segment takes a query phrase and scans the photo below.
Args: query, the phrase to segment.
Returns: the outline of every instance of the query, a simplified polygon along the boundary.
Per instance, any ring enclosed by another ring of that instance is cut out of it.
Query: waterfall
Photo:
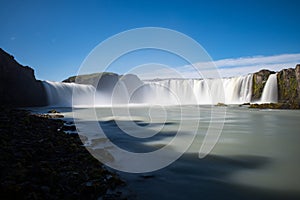
[[[95,89],[94,87],[90,85],[86,85],[71,83],[52,82],[50,81],[43,81],[43,84],[48,96],[48,102],[49,106],[62,107],[71,107],[73,102],[73,105],[77,106],[84,105],[89,105],[93,104],[93,98],[95,93]],[[78,94],[78,98],[74,99],[73,98],[73,93],[74,93]]]
[[[146,103],[163,104],[215,104],[219,102],[229,104],[239,104],[251,102],[252,88],[252,82],[253,74],[248,74],[250,75],[237,77],[218,79],[208,79],[198,80],[194,79],[188,80],[175,79],[156,81],[149,81],[148,83],[149,87],[148,92],[143,93],[147,95],[146,99]]]
[[[264,87],[260,103],[277,103],[278,99],[278,95],[277,80],[277,74],[271,74],[268,78],[268,79]]]
[[[213,105],[218,103],[233,104],[239,104],[251,102],[252,88],[252,81],[253,75],[249,73],[249,75],[237,77],[218,79],[173,79],[149,81],[141,82],[136,85],[130,85],[126,79],[126,83],[121,79],[117,82],[112,90],[104,92],[100,89],[96,90],[93,86],[89,85],[70,83],[65,83],[45,81],[43,83],[47,92],[49,104],[51,106],[64,106],[68,107],[72,106],[95,106],[132,103],[135,104],[158,104],[163,105],[208,104]],[[269,87],[269,82],[265,85]]]

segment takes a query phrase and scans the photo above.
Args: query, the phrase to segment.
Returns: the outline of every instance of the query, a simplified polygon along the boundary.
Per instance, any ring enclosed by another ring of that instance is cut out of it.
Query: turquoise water
[[[122,154],[117,155],[114,146],[110,145],[107,138],[119,147],[126,150],[139,153],[144,153],[157,150],[169,144],[175,136],[185,142],[186,136],[196,130],[197,135],[193,143],[180,158],[168,166],[153,172],[137,174],[133,173],[119,172],[138,199],[266,199],[300,199],[300,193],[300,144],[300,133],[299,129],[300,111],[292,110],[253,110],[245,107],[231,106],[227,107],[224,125],[219,140],[209,155],[199,160],[198,152],[211,120],[211,108],[203,106],[164,107],[154,106],[134,106],[129,108],[130,117],[126,116],[126,108],[120,106],[113,110],[108,107],[96,108],[95,113],[96,119],[88,116],[92,108],[85,108],[75,109],[75,118],[82,124],[78,126],[79,134],[85,135],[88,139],[86,143],[88,148],[99,149],[112,163],[116,162],[120,165],[130,162],[135,162],[134,158],[130,160],[122,160]],[[90,125],[91,121],[98,123],[108,137],[99,136],[95,127]],[[73,113],[61,108],[67,118],[72,119]],[[174,152],[181,150],[175,145],[169,145]],[[152,131],[158,134],[143,138],[142,134],[151,135]],[[140,134],[141,138],[136,138],[125,133],[136,135]],[[225,108],[213,107],[218,111],[222,112]],[[175,133],[180,128],[180,134]],[[140,167],[144,167],[142,162]]]

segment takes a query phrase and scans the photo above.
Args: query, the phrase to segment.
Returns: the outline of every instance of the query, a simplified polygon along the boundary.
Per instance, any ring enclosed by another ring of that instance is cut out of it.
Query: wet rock
[[[59,113],[61,113],[54,109],[51,110],[49,110],[48,113],[53,113],[51,114]]]
[[[56,131],[65,124],[63,121],[58,119],[54,120],[48,115],[32,115],[25,111],[0,109],[0,116],[5,115],[10,122],[8,126],[3,127],[8,123],[0,121],[1,132],[0,137],[0,164],[1,170],[0,177],[1,181],[0,188],[0,199],[96,199],[105,195],[108,191],[124,184],[117,175],[105,169],[101,163],[97,160],[82,146],[82,142],[77,134],[66,134],[62,131]]]
[[[250,103],[242,103],[244,104],[240,104],[239,107],[246,106],[250,106]]]
[[[300,103],[295,102],[291,103],[292,102],[289,102],[285,103],[273,103],[257,104],[252,104],[248,107],[250,108],[265,109],[300,109]]]
[[[228,106],[224,103],[220,103],[220,102],[215,105],[217,106]]]

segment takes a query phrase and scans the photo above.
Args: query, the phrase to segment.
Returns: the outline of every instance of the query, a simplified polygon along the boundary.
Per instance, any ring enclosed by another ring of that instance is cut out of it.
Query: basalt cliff
[[[47,105],[47,96],[45,90],[41,81],[36,80],[33,69],[27,66],[23,66],[18,63],[14,58],[14,57],[10,55],[0,48],[0,96],[1,94],[0,103],[2,105],[22,107],[39,106],[43,106]]]

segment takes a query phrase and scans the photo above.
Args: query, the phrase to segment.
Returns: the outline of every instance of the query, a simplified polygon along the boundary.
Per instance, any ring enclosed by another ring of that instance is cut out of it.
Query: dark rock
[[[52,114],[57,113],[61,113],[54,109],[51,110],[47,112],[50,113],[54,113]]]
[[[284,69],[277,73],[278,91],[278,101],[281,102],[296,102],[300,99],[297,98],[299,97],[298,92],[298,84],[296,76],[295,69],[290,68],[288,69]]]
[[[9,125],[5,122],[0,121],[1,132],[0,137],[0,166],[1,170],[0,177],[0,199],[97,199],[106,195],[108,191],[113,191],[114,188],[124,185],[124,182],[115,174],[104,168],[102,164],[91,155],[83,145],[77,134],[66,134],[61,131],[56,131],[65,123],[61,120],[54,120],[36,115],[32,115],[26,111],[20,110],[0,109],[0,116],[5,115],[10,121]]]
[[[103,93],[110,94],[113,92],[115,86],[119,80],[119,75],[111,73],[103,73],[99,78],[99,80],[96,86],[97,90]]]
[[[245,106],[250,105],[250,103],[249,103],[244,103],[240,105]]]
[[[273,103],[257,104],[252,104],[248,107],[250,108],[265,109],[300,109],[300,103],[295,103],[297,102],[291,103],[292,102],[288,102],[286,103]]]
[[[298,85],[297,89],[298,95],[298,99],[300,102],[300,64],[298,64],[297,66],[296,64],[295,72],[296,80]]]
[[[220,102],[215,105],[217,106],[228,106],[226,104],[222,103],[220,103]]]
[[[64,115],[58,114],[32,114],[32,115],[43,118],[51,119],[64,118]]]
[[[76,127],[73,125],[64,125],[61,130],[64,131],[76,131]]]
[[[1,95],[0,102],[1,105],[6,105],[23,107],[36,106],[43,106],[47,105],[47,98],[45,90],[41,81],[37,81],[35,78],[33,69],[27,66],[23,66],[18,63],[14,58],[14,57],[10,55],[0,48],[0,97]]]
[[[248,107],[252,104],[248,103],[242,103],[244,104],[240,104],[239,107],[246,107],[247,106]]]
[[[127,87],[128,94],[132,94],[140,87],[144,84],[138,77],[138,76],[131,74],[128,74],[124,75],[119,79],[124,82],[126,89]]]

